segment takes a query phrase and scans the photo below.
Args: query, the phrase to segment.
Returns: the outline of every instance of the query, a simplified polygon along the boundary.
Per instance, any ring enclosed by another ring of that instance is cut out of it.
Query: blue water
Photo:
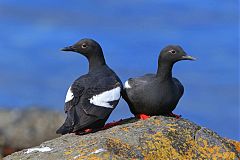
[[[240,140],[239,97],[239,54],[238,1],[200,0],[194,1],[186,0],[180,1],[176,0],[122,1],[112,1],[108,0],[98,1],[63,1],[51,0],[32,1],[0,0],[0,71],[1,75],[0,82],[0,107],[22,108],[34,105],[54,109],[63,112],[63,107],[66,90],[75,78],[87,72],[88,66],[86,59],[74,53],[63,53],[58,49],[72,44],[82,38],[87,37],[96,39],[102,45],[107,63],[124,81],[128,78],[142,75],[146,73],[155,73],[157,66],[157,58],[160,50],[167,44],[179,44],[185,49],[187,53],[198,58],[195,62],[184,61],[176,64],[173,73],[185,86],[185,93],[174,112],[199,124],[215,131],[222,136],[234,139]],[[122,100],[108,121],[132,116],[126,103]]]

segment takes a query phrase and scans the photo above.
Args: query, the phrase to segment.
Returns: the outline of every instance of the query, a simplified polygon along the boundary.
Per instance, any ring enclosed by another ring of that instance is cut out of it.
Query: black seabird
[[[89,63],[89,71],[87,74],[83,75],[73,82],[73,83],[69,88],[66,96],[64,109],[67,117],[64,124],[55,132],[59,134],[73,133],[71,132],[78,133],[95,130],[102,128],[107,120],[111,113],[118,103],[120,98],[120,93],[122,89],[122,83],[118,76],[115,73],[115,72],[108,67],[105,61],[102,49],[100,45],[95,41],[91,39],[83,39],[71,46],[63,48],[62,51],[71,51],[79,53],[83,55],[88,59]]]
[[[187,55],[183,49],[179,46],[173,45],[169,45],[163,49],[160,53],[158,60],[158,68],[156,74],[147,74],[141,77],[128,79],[125,83],[123,92],[122,96],[128,104],[132,113],[137,117],[141,119],[145,119],[150,116],[159,115],[166,115],[173,116],[179,118],[179,116],[172,113],[178,103],[184,92],[184,88],[178,79],[172,77],[172,70],[174,63],[175,63],[181,60],[195,60],[195,58]]]

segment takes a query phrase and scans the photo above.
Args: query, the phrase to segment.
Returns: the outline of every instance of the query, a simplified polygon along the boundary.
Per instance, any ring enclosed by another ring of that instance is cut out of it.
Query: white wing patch
[[[70,86],[67,92],[65,100],[65,103],[68,102],[74,98],[74,96],[71,90],[71,86]]]
[[[124,85],[125,86],[123,87],[127,89],[132,88],[129,84],[127,80]]]
[[[103,92],[100,94],[96,95],[89,99],[91,104],[95,104],[94,105],[103,107],[108,108],[113,108],[113,106],[112,106],[108,103],[112,101],[119,100],[120,98],[120,92],[121,88],[119,87],[112,89],[108,91]]]

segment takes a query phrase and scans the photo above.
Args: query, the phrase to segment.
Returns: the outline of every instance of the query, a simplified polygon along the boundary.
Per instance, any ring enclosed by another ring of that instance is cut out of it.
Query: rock
[[[64,119],[64,115],[57,112],[52,111],[45,109],[30,108],[22,110],[0,110],[0,153],[4,156],[12,153],[13,152],[41,144],[43,142],[57,137],[60,135],[55,134],[56,129],[63,123]]]
[[[73,134],[68,134],[52,140],[43,143],[39,146],[29,149],[22,150],[4,158],[4,160],[16,160],[20,159],[23,160],[30,159],[34,160],[45,159],[57,160],[74,159],[140,159],[151,159],[155,160],[160,159],[221,159],[240,159],[240,142],[235,141],[223,138],[214,132],[204,127],[195,124],[185,119],[177,119],[169,117],[158,116],[156,117],[152,117],[146,120],[137,120],[133,118],[123,120],[121,125],[116,126],[109,129],[96,132],[80,136]]]

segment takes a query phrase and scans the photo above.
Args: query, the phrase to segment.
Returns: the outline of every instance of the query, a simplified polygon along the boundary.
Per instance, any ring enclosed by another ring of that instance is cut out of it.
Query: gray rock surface
[[[121,125],[116,126],[109,129],[96,132],[80,136],[73,134],[68,134],[52,140],[43,143],[39,146],[29,149],[22,150],[4,158],[4,160],[25,160],[29,159],[34,160],[44,159],[55,160],[76,159],[126,159],[164,159],[162,160],[171,159],[240,159],[240,142],[235,141],[223,138],[214,132],[185,119],[177,119],[169,117],[158,116],[156,117],[152,117],[146,120],[127,119],[121,122]]]

